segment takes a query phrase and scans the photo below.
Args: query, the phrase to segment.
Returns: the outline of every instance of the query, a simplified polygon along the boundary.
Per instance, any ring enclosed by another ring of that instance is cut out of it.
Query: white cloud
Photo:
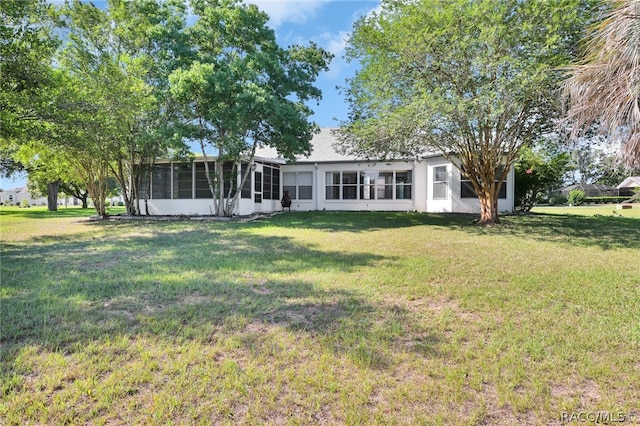
[[[345,31],[341,31],[337,33],[332,33],[326,32],[322,34],[317,37],[317,42],[324,48],[336,56],[340,56],[344,53],[347,41],[349,37],[349,33]]]
[[[315,17],[318,10],[332,0],[245,0],[246,3],[257,5],[259,9],[267,13],[270,18],[269,25],[275,29],[284,23],[289,22],[301,24],[308,22]]]

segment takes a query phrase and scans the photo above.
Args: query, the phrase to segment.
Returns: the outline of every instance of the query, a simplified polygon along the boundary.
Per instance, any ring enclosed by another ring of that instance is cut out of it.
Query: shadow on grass
[[[32,219],[70,218],[87,218],[96,215],[96,211],[92,208],[88,208],[84,209],[80,207],[59,207],[57,211],[48,211],[46,207],[37,207],[23,208],[2,206],[0,209],[0,218],[5,217],[16,217]],[[107,214],[118,214],[124,212],[124,207],[114,207],[112,208],[107,208]]]
[[[596,246],[605,250],[623,248],[629,248],[636,249],[640,248],[640,219],[609,216],[586,216],[547,214],[536,213],[522,216],[510,216],[502,218],[500,226],[486,228],[474,226],[460,228],[473,234],[482,235],[507,235],[522,239],[561,243],[581,247]]]
[[[393,257],[359,253],[322,250],[297,244],[288,237],[249,235],[239,227],[232,229],[223,225],[199,224],[103,224],[94,225],[107,228],[114,236],[98,240],[86,235],[56,238],[45,237],[24,243],[5,244],[2,248],[2,301],[3,331],[0,337],[2,370],[9,370],[13,357],[22,346],[35,345],[66,352],[80,350],[91,342],[121,335],[140,335],[161,337],[170,341],[188,339],[204,341],[219,335],[238,335],[248,346],[274,328],[283,328],[292,332],[305,334],[366,368],[384,368],[390,362],[383,347],[396,343],[427,356],[437,355],[438,336],[430,331],[420,329],[409,312],[394,306],[372,303],[369,299],[346,287],[322,284],[323,275],[335,276],[382,262],[395,262]]]
[[[508,235],[523,239],[562,243],[578,246],[597,246],[603,249],[626,248],[640,248],[640,219],[611,216],[590,216],[539,214],[502,216],[500,226],[484,227],[476,225],[477,215],[465,214],[430,214],[410,212],[295,212],[282,214],[266,220],[247,225],[253,227],[271,226],[287,228],[312,229],[331,232],[366,232],[374,230],[424,226],[429,227],[442,227],[466,232],[475,235]]]
[[[402,228],[429,225],[436,226],[460,226],[471,225],[478,215],[450,214],[434,214],[411,212],[376,212],[354,211],[343,212],[333,211],[317,211],[315,212],[285,212],[266,220],[253,222],[247,226],[255,227],[270,226],[289,228],[312,229],[333,232],[368,232],[373,230]]]

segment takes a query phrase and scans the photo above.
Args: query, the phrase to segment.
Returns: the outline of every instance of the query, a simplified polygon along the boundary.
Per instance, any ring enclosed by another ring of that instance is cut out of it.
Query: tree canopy
[[[110,176],[117,178],[129,214],[141,214],[138,190],[149,176],[149,169],[159,157],[168,157],[185,152],[185,141],[198,140],[217,149],[220,159],[211,186],[213,197],[218,201],[217,214],[232,215],[235,200],[222,192],[222,161],[229,160],[238,165],[242,154],[251,156],[258,144],[271,145],[287,158],[310,151],[309,143],[316,126],[309,119],[313,111],[304,103],[322,95],[313,84],[319,72],[327,68],[331,55],[314,45],[283,48],[277,45],[274,32],[267,26],[268,16],[257,9],[235,0],[193,0],[188,7],[180,0],[108,0],[103,8],[77,0],[70,0],[59,6],[50,5],[43,0],[3,1],[2,15],[4,22],[0,24],[3,77],[0,81],[1,152],[11,156],[12,161],[2,161],[3,173],[25,167],[18,157],[27,164],[39,164],[40,175],[60,181],[53,166],[45,174],[40,159],[45,157],[72,167],[88,189],[98,215],[104,215]],[[188,18],[196,23],[187,25]]]
[[[218,160],[214,174],[210,173],[206,159],[206,145],[215,147],[219,159],[232,162],[236,171],[243,155],[248,156],[251,164],[257,145],[266,145],[276,148],[282,156],[293,159],[294,155],[311,152],[310,140],[317,126],[308,120],[313,111],[304,104],[308,100],[321,98],[321,93],[313,84],[319,72],[327,68],[332,55],[312,44],[308,47],[294,46],[284,49],[276,44],[275,33],[266,25],[269,17],[254,5],[244,5],[234,0],[225,0],[217,2],[197,1],[192,4],[199,20],[187,30],[190,43],[192,61],[170,74],[171,93],[181,107],[183,137],[199,141],[205,160],[206,175],[218,215],[232,215],[239,194],[224,193],[223,162]],[[228,177],[235,182],[235,172]],[[229,187],[230,191],[236,186],[233,182]],[[248,167],[245,174],[251,173]]]
[[[558,84],[563,76],[559,70],[573,58],[573,47],[592,11],[590,2],[578,0],[529,1],[495,0],[433,2],[426,0],[404,2],[382,1],[382,10],[358,21],[348,44],[348,56],[361,62],[363,67],[349,83],[346,94],[351,107],[350,115],[341,132],[344,150],[375,157],[414,157],[433,150],[439,152],[452,160],[470,181],[480,200],[482,223],[489,224],[498,222],[497,209],[498,192],[521,147],[531,143],[549,128],[559,112]]]

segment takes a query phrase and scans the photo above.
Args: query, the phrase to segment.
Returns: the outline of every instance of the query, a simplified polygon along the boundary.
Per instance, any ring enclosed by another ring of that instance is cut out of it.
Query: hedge
[[[626,196],[602,196],[598,197],[585,197],[584,203],[600,204],[619,203],[626,201],[632,197]]]

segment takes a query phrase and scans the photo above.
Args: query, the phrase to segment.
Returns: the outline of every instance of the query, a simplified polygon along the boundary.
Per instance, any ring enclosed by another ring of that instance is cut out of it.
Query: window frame
[[[350,170],[325,172],[325,201],[364,201],[397,200],[413,200],[414,169],[404,169],[402,170],[381,170],[377,171],[367,170],[354,171]],[[356,182],[352,183],[355,175]],[[365,178],[369,179],[368,184]],[[352,193],[355,187],[355,194]],[[368,192],[369,197],[365,196]],[[347,180],[344,179],[347,174]]]
[[[449,193],[448,170],[448,165],[440,165],[432,167],[432,200],[445,200],[449,199]],[[444,188],[444,196],[435,196],[438,192],[436,189],[437,187]],[[439,174],[438,172],[442,173],[442,169],[444,169],[444,178],[438,176]]]

